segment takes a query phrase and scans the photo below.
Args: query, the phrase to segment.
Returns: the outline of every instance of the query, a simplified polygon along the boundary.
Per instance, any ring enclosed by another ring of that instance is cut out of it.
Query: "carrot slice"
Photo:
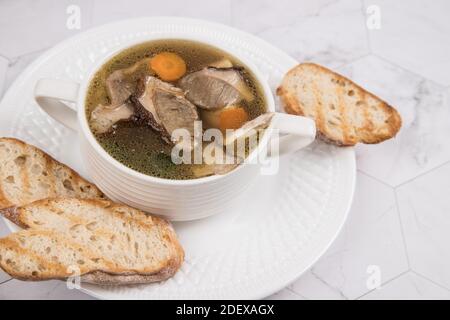
[[[238,108],[228,108],[224,110],[220,113],[219,125],[219,129],[223,131],[227,129],[237,129],[241,127],[244,123],[248,121],[248,115],[246,111],[242,108],[240,107],[236,107]]]
[[[151,58],[150,63],[151,68],[162,80],[167,81],[173,81],[177,80],[183,76],[186,72],[186,64],[184,60],[178,55],[174,53],[168,52],[163,52],[158,54]]]

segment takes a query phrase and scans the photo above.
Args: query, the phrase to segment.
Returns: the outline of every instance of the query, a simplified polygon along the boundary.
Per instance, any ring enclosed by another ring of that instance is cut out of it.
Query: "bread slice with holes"
[[[11,138],[0,138],[0,208],[3,208],[16,205],[23,205],[41,199],[53,197],[104,198],[103,194],[96,186],[81,178],[79,174],[65,165],[59,162],[38,148],[17,139]]]
[[[286,112],[304,116],[315,119],[318,137],[328,142],[341,146],[352,146],[359,142],[370,144],[378,143],[395,136],[401,127],[401,118],[397,111],[390,105],[374,95],[368,92],[350,80],[322,66],[311,63],[302,63],[290,70],[285,76],[277,91],[284,105]]]
[[[171,225],[166,221],[133,208],[104,200],[65,198],[56,198],[37,201],[27,205],[0,210],[3,215],[26,230],[14,233],[0,240],[0,267],[13,277],[23,280],[34,280],[65,279],[77,272],[83,282],[107,285],[116,285],[146,283],[164,280],[174,275],[183,262],[184,252]]]

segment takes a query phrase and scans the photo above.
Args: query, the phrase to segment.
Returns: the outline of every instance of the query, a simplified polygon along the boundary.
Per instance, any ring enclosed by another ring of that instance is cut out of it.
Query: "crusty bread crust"
[[[64,250],[64,248],[83,248],[83,260],[88,261],[92,254],[90,243],[84,245],[71,237],[71,227],[78,225],[87,225],[101,221],[101,215],[96,220],[88,219],[82,214],[74,216],[75,212],[72,208],[71,212],[61,212],[58,205],[73,204],[80,206],[91,206],[108,212],[108,216],[126,226],[130,236],[133,240],[133,229],[139,228],[149,234],[152,230],[157,230],[161,237],[162,244],[168,251],[169,256],[159,261],[149,260],[148,267],[124,268],[116,261],[111,261],[105,256],[100,260],[104,261],[101,268],[97,269],[85,264],[78,265],[82,282],[104,285],[120,285],[149,283],[164,280],[173,276],[181,266],[184,260],[184,252],[178,240],[172,225],[167,221],[158,217],[148,215],[139,210],[105,200],[86,199],[55,198],[39,200],[24,206],[1,209],[0,214],[26,230],[11,235],[0,240],[0,256],[4,255],[0,260],[0,267],[14,278],[26,281],[37,281],[57,279],[64,280],[70,276],[67,272],[68,265],[61,262],[56,263],[44,254],[39,256],[25,244],[21,242],[20,238],[27,239],[35,237],[45,237],[50,238],[56,242],[49,250]],[[68,226],[48,224],[32,213],[45,209],[47,220],[52,214],[56,218],[64,218]],[[33,261],[44,268],[38,271],[30,269],[17,268],[27,262],[26,257]],[[98,238],[104,237],[108,232],[103,225],[99,230],[93,230],[90,234]],[[151,251],[141,251],[140,255],[152,255]],[[64,244],[63,249],[57,245]],[[13,257],[17,252],[17,260]],[[9,258],[5,257],[9,251]]]
[[[378,143],[396,136],[401,126],[401,117],[393,107],[373,94],[365,90],[351,80],[324,67],[313,63],[302,63],[291,69],[285,76],[277,91],[277,95],[281,98],[286,112],[309,117],[315,119],[317,130],[317,137],[326,142],[341,146],[352,146],[359,142],[370,144]],[[330,100],[338,103],[327,104]],[[312,98],[306,99],[309,94]],[[329,80],[325,84],[323,80]]]
[[[181,248],[176,258],[170,260],[164,268],[154,273],[144,274],[146,273],[129,273],[115,274],[98,270],[87,273],[81,276],[81,282],[102,285],[108,285],[112,286],[119,285],[125,285],[144,284],[163,281],[168,279],[175,275],[175,274],[180,268],[184,260],[184,252]]]
[[[104,195],[94,184],[90,183],[79,175],[76,171],[58,161],[40,149],[15,138],[4,137],[0,139],[0,173],[0,209],[12,206],[23,205],[41,199],[50,197],[69,196],[74,196],[82,198],[89,198],[106,199]],[[5,150],[10,148],[10,153],[17,151],[17,158],[26,157],[32,158],[41,168],[42,172],[32,173],[32,169],[24,165],[16,164],[10,160],[12,167],[5,167],[5,157],[9,155]],[[6,181],[9,176],[18,186],[13,194],[7,195],[6,189],[7,185]],[[56,176],[57,172],[61,176]],[[41,183],[43,187],[37,184]],[[63,182],[67,182],[66,186]]]
[[[2,215],[9,220],[18,226],[24,229],[28,229],[28,225],[22,222],[20,218],[20,212],[19,207],[15,206],[14,206],[12,207],[11,207],[0,209],[0,215]]]

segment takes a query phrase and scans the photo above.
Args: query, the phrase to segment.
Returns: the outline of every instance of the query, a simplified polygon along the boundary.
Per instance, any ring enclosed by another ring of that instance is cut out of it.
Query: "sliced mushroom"
[[[258,134],[258,130],[266,129],[269,125],[274,115],[273,111],[263,114],[252,120],[245,123],[242,127],[238,129],[233,131],[231,135],[227,135],[225,139],[225,146],[228,146],[232,144],[241,139],[245,139],[255,134]]]
[[[132,77],[142,66],[146,67],[150,59],[151,58],[146,58],[137,62],[131,66],[127,68],[117,70],[111,73],[106,80],[106,85],[107,91],[111,101],[111,105],[120,105],[124,103],[131,95],[135,91],[136,87],[136,77]],[[148,68],[145,69],[148,71]]]
[[[208,65],[211,67],[220,68],[231,68],[233,67],[233,63],[228,59],[227,58],[223,58],[221,59],[216,61]]]
[[[240,128],[234,131],[232,135],[225,137],[223,153],[224,158],[220,163],[216,163],[217,159],[214,158],[214,156],[207,153],[203,153],[203,165],[196,165],[192,167],[193,174],[198,178],[214,175],[223,175],[229,173],[241,164],[245,159],[241,154],[227,153],[230,150],[234,150],[236,142],[241,139],[246,139],[256,134],[259,134],[258,130],[265,129],[269,126],[270,122],[274,115],[274,113],[266,113],[246,123]]]
[[[111,73],[106,80],[106,87],[111,104],[106,106],[102,105],[97,106],[91,113],[91,126],[94,132],[99,134],[108,132],[114,124],[122,120],[126,120],[131,118],[135,110],[128,100],[131,95],[136,89],[135,73],[142,67],[148,63],[149,58],[146,58],[139,61],[127,68],[117,70]]]
[[[187,129],[192,137],[194,134],[194,122],[199,119],[196,106],[186,99],[182,90],[158,79],[155,77],[149,76],[139,82],[138,89],[138,94],[130,96],[135,110],[137,119],[151,126],[152,128],[161,133],[162,138],[167,142],[172,142],[171,135],[174,130],[182,128]]]
[[[197,178],[210,176],[215,175],[224,175],[230,172],[236,168],[237,166],[238,168],[239,163],[235,163],[237,164],[213,164],[207,165],[209,164],[196,165],[192,167],[192,171],[195,177]]]
[[[187,75],[180,80],[179,85],[186,93],[186,98],[201,108],[209,110],[216,110],[232,104],[237,103],[243,99],[251,102],[254,98],[253,94],[247,85],[241,73],[241,69],[237,68],[222,68],[208,67],[198,71]]]
[[[124,103],[116,107],[99,105],[99,106],[95,108],[91,114],[91,126],[94,132],[101,134],[106,132],[110,130],[113,125],[119,121],[129,119],[133,115],[134,111],[133,107],[128,103]]]
[[[123,104],[130,96],[133,93],[135,85],[131,81],[130,82],[122,69],[121,70],[117,70],[112,73],[108,77],[105,83],[109,98],[110,96],[111,105],[115,105],[115,106]]]
[[[214,175],[224,175],[238,167],[240,163],[242,163],[243,159],[227,154],[225,149],[222,155],[223,158],[216,159],[214,155],[212,155],[207,152],[203,152],[202,156],[203,158],[203,163],[198,165],[192,165],[192,171],[196,178]],[[216,146],[220,148],[223,148],[223,146]]]

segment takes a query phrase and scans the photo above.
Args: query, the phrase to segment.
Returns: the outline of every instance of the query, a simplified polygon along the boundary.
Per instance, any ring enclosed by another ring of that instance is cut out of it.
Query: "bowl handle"
[[[278,155],[280,156],[293,153],[309,145],[315,140],[316,134],[316,129],[315,122],[311,119],[301,116],[276,112],[271,120],[273,124],[272,128],[279,131],[280,136],[273,137],[272,139],[277,139],[278,141],[273,141],[270,143],[271,147],[269,151],[270,156],[273,157]],[[277,145],[277,148],[272,147]]]
[[[75,82],[71,81],[55,79],[49,79],[45,78],[37,81],[34,90],[34,97],[41,109],[54,119],[70,129],[77,131],[77,110],[73,107],[65,102],[76,102],[79,89],[79,84]]]

